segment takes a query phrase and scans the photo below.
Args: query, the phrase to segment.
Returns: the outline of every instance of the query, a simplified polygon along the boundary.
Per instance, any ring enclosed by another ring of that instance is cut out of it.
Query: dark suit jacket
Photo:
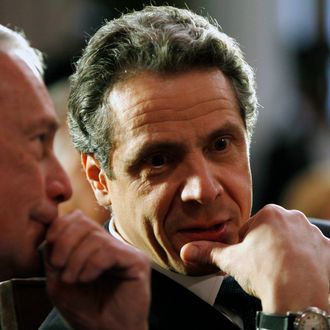
[[[226,318],[216,309],[179,284],[157,271],[153,271],[152,276],[152,300],[149,317],[149,324],[150,330],[186,329],[193,330],[217,330],[221,329],[228,330],[236,330],[239,328]],[[245,294],[242,289],[239,289],[243,295],[253,298]],[[257,310],[252,310],[253,318]],[[253,321],[253,329],[255,328]]]
[[[221,329],[226,330],[237,330],[237,327],[217,310],[177,283],[157,271],[153,270],[152,275],[152,301],[149,316],[149,330],[170,330],[175,329],[182,330],[186,329],[193,330],[217,330]],[[54,309],[42,325],[40,329],[45,330],[55,330],[68,329],[60,318]],[[131,297],[134,301],[134,292]]]
[[[238,328],[219,312],[214,308],[180,285],[159,272],[153,270],[152,275],[152,301],[149,316],[149,330],[194,330],[237,330]],[[248,295],[241,289],[237,283],[233,280],[233,288],[223,294],[221,298],[218,296],[215,302],[228,302],[228,308],[235,311],[243,320],[245,330],[251,330],[255,328],[254,324],[255,312],[261,309],[260,301]],[[55,330],[68,329],[58,315],[54,309],[42,325],[39,330]],[[329,238],[329,232],[330,224],[321,221],[321,227],[318,221],[313,221]],[[132,293],[132,299],[134,299],[134,293]]]

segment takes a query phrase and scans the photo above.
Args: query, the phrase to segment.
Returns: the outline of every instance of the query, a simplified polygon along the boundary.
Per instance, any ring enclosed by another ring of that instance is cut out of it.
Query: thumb
[[[182,260],[186,263],[192,265],[199,265],[214,266],[223,272],[227,272],[227,250],[231,247],[225,244],[216,242],[208,241],[194,241],[186,244],[181,248],[180,255]]]
[[[52,247],[48,242],[44,241],[39,247],[39,251],[41,255],[41,258],[43,263],[44,269],[47,285],[47,290],[50,295],[52,295],[52,293],[56,291],[57,284],[60,280],[61,274],[60,270],[56,268],[51,265],[50,258]]]

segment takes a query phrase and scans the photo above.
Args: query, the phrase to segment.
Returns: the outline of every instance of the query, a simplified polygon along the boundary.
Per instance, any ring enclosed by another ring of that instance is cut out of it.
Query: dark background
[[[166,1],[165,3],[182,7],[186,6],[204,15],[209,15],[217,19],[225,32],[237,39],[246,55],[248,61],[256,70],[259,97],[261,106],[260,115],[252,145],[251,162],[254,179],[254,212],[268,202],[284,204],[283,195],[288,185],[298,174],[316,164],[330,161],[329,60],[329,1],[323,0],[228,0],[180,1]],[[119,16],[121,12],[142,8],[143,1],[68,0],[0,0],[0,23],[15,28],[23,29],[33,45],[43,51],[46,55],[47,69],[45,79],[48,86],[69,75],[73,69],[73,62],[79,56],[89,37],[103,24],[104,20]],[[152,1],[156,5],[162,5],[165,1]]]

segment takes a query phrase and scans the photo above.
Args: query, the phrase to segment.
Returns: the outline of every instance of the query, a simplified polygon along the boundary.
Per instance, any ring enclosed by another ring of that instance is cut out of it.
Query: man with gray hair
[[[38,250],[39,245],[46,246],[45,255],[47,287],[51,298],[69,325],[76,329],[147,329],[146,319],[149,305],[149,261],[143,253],[113,238],[100,226],[79,211],[75,211],[62,217],[58,217],[58,204],[71,197],[71,187],[68,179],[53,152],[53,142],[58,123],[54,108],[42,79],[43,64],[40,52],[32,48],[23,35],[0,25],[0,146],[1,150],[0,173],[1,178],[0,193],[0,280],[36,276],[42,274],[42,265]],[[138,304],[128,316],[122,311],[121,306],[129,307],[131,304],[130,291],[136,291]]]
[[[153,260],[152,299],[149,316],[149,329],[254,329],[256,312],[263,310],[258,315],[258,327],[265,329],[289,329],[293,322],[307,322],[299,313],[310,307],[306,312],[315,329],[328,329],[328,319],[323,315],[329,312],[328,298],[330,271],[330,241],[298,211],[288,211],[276,205],[267,205],[251,217],[252,183],[249,159],[249,149],[258,106],[253,71],[246,62],[236,42],[220,30],[217,24],[188,10],[165,6],[158,7],[148,6],[142,10],[126,14],[105,24],[92,37],[77,64],[76,71],[71,78],[72,88],[69,104],[69,123],[74,144],[80,152],[87,177],[99,202],[113,213],[108,229],[113,236],[145,252]]]

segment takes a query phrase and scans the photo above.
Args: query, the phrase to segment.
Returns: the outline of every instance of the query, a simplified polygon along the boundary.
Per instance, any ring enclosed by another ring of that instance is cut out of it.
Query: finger
[[[99,226],[93,223],[89,220],[82,218],[76,219],[69,218],[58,221],[62,223],[55,228],[55,233],[51,230],[54,228],[50,228],[49,232],[49,236],[47,236],[47,242],[49,242],[52,248],[50,253],[49,260],[50,264],[58,268],[63,268],[70,258],[70,256],[77,248],[86,237],[91,234],[91,232],[102,230]]]
[[[51,225],[48,230],[47,235],[47,241],[52,242],[57,240],[62,237],[64,232],[70,228],[75,228],[76,230],[83,225],[85,226],[87,225],[91,228],[102,228],[101,226],[90,219],[83,213],[79,210],[76,210],[63,216],[55,220]]]
[[[144,271],[145,267],[149,267],[149,259],[141,252],[114,238],[103,230],[99,229],[91,232],[86,236],[76,246],[69,257],[62,274],[62,280],[67,283],[73,283],[77,281],[86,282],[96,278],[105,271],[120,272],[123,277],[136,276],[135,272],[140,268]]]
[[[110,259],[114,264],[113,254],[117,253],[116,248],[111,246],[116,240],[103,230],[99,229],[91,232],[87,235],[77,244],[75,248],[72,252],[67,262],[63,271],[62,278],[63,282],[72,283],[79,280],[80,272],[85,268],[87,263],[95,263],[95,277],[99,275],[111,265]],[[97,251],[102,251],[102,260],[98,263],[94,262],[97,257]]]
[[[77,210],[56,219],[51,225],[48,230],[47,235],[47,239],[50,243],[51,242],[55,241],[58,237],[61,237],[63,232],[66,228],[75,218],[80,218],[84,216],[82,212],[78,210]]]
[[[111,251],[108,249],[98,249],[93,256],[93,258],[89,258],[85,264],[79,276],[79,280],[83,282],[87,282],[92,280],[99,276],[102,273],[106,271],[120,278],[128,280],[145,280],[146,276],[150,276],[150,261],[148,257],[141,252],[119,241],[110,245]]]
[[[47,290],[50,295],[53,296],[54,292],[56,292],[56,289],[61,275],[60,271],[51,266],[50,265],[47,261],[45,264],[45,271],[47,283]]]
[[[217,267],[221,272],[226,272],[226,267],[224,259],[225,250],[229,247],[228,245],[216,242],[204,241],[196,241],[185,244],[180,251],[180,255],[183,261],[191,265],[195,265],[199,264],[206,265],[212,265]]]

